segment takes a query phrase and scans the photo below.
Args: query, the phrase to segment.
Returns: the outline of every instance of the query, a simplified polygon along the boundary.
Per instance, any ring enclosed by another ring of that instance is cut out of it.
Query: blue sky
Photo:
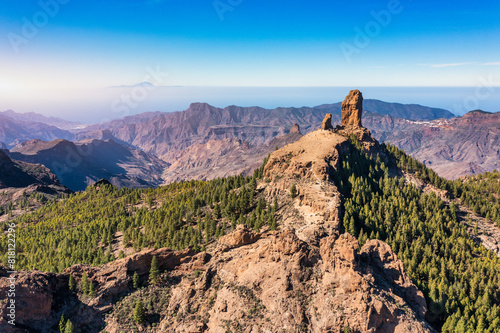
[[[156,85],[281,87],[286,86],[379,86],[477,86],[486,80],[490,85],[500,87],[500,1],[402,1],[256,0],[161,0],[109,1],[51,0],[33,1],[3,0],[0,4],[0,91],[6,102],[0,102],[0,109],[11,108],[27,109],[27,104],[18,103],[23,98],[42,104],[66,91],[65,98],[81,97],[84,90],[142,82],[152,67],[167,73]]]

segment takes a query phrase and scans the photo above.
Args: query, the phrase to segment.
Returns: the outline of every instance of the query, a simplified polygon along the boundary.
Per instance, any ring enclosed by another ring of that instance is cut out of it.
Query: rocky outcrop
[[[92,333],[103,329],[111,333],[126,331],[128,317],[119,317],[110,301],[124,296],[124,302],[135,299],[146,292],[153,294],[167,288],[169,296],[167,301],[158,311],[156,328],[149,326],[149,332],[217,332],[229,330],[283,332],[307,331],[312,332],[340,332],[348,325],[353,331],[368,332],[432,332],[421,316],[427,311],[424,298],[402,271],[402,264],[386,244],[379,241],[369,241],[357,254],[358,241],[348,234],[324,237],[318,249],[297,238],[293,229],[257,234],[240,226],[234,233],[220,239],[225,246],[196,254],[190,251],[148,250],[100,267],[76,265],[59,274],[22,271],[19,275],[19,299],[26,302],[18,313],[19,323],[28,328],[45,329],[56,323],[62,311],[81,329]],[[147,277],[152,255],[156,255],[164,272],[160,283],[143,291],[132,291],[130,278],[136,271],[144,281]],[[84,270],[97,289],[96,298],[85,299],[68,290],[67,281],[71,273],[79,283]],[[0,280],[0,291],[5,292],[6,285],[3,276]]]
[[[238,225],[235,231],[231,233],[220,238],[218,244],[222,251],[225,251],[252,243],[258,240],[259,235],[254,233],[250,231],[243,225]]]
[[[172,270],[186,261],[190,262],[195,253],[191,250],[175,251],[164,248],[156,250],[144,250],[127,257],[100,267],[79,264],[68,268],[61,274],[48,273],[37,271],[21,271],[16,277],[16,322],[19,326],[49,332],[52,325],[56,324],[62,312],[74,322],[81,331],[99,332],[104,323],[104,313],[112,309],[118,298],[128,295],[132,290],[132,277],[135,271],[140,275],[142,280],[147,280],[152,258],[156,256],[161,270]],[[77,284],[80,284],[84,271],[96,289],[96,297],[88,298],[74,291],[70,291],[68,285],[70,274],[74,277]],[[0,267],[0,295],[2,302],[6,301],[10,282],[6,279],[10,276],[4,268]],[[25,332],[25,330],[9,330],[9,326],[4,321],[0,325],[0,332]],[[5,318],[7,309],[3,306],[0,310],[0,317]]]
[[[341,113],[342,117],[341,122],[341,126],[346,127],[362,127],[361,120],[363,108],[363,98],[361,92],[358,90],[351,90],[348,95],[344,100],[342,104],[342,108]]]
[[[291,133],[301,133],[300,131],[300,127],[297,123],[293,123],[295,124],[291,127],[290,132]]]
[[[326,114],[322,122],[320,129],[323,130],[333,129],[332,122],[332,114],[328,113],[329,114]]]

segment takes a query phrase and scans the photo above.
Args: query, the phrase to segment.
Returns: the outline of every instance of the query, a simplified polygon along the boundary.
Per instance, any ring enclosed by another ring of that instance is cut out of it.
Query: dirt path
[[[421,189],[425,193],[434,193],[439,197],[447,204],[455,203],[458,209],[457,216],[461,222],[467,226],[467,231],[472,239],[476,242],[481,244],[486,248],[494,252],[498,256],[500,257],[500,229],[492,223],[487,221],[485,218],[475,214],[458,199],[450,199],[445,191],[437,188],[434,186],[429,184],[425,184],[419,179],[412,175],[405,173],[404,175],[406,180]],[[477,225],[477,234],[474,230]]]

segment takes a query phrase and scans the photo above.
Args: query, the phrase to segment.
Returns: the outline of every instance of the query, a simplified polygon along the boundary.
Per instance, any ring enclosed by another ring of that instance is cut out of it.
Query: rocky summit
[[[342,118],[341,122],[341,126],[346,127],[362,127],[361,120],[363,108],[363,100],[362,93],[358,90],[351,90],[348,95],[344,100],[342,104],[341,114]]]

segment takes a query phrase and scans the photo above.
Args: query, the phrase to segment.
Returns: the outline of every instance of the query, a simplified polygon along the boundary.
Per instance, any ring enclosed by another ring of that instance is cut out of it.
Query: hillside
[[[205,182],[195,181],[175,183],[156,189],[118,189],[102,183],[18,219],[19,268],[40,269],[20,272],[18,295],[28,303],[18,313],[22,327],[48,330],[59,323],[62,314],[79,329],[87,331],[212,332],[226,331],[319,332],[361,331],[430,332],[494,331],[500,326],[500,258],[481,244],[481,239],[471,237],[466,219],[457,203],[468,206],[486,191],[494,196],[496,189],[482,185],[481,180],[447,181],[394,146],[379,144],[366,128],[355,126],[333,127],[327,116],[319,129],[302,136],[296,141],[272,152],[252,177],[232,177]],[[361,119],[360,99],[346,101],[345,112],[353,121]],[[485,200],[470,215],[492,212],[495,220],[500,217]],[[139,305],[146,315],[138,319],[133,314]],[[6,279],[0,279],[0,290],[7,288]],[[5,250],[6,238],[2,235],[0,247]]]
[[[29,210],[41,207],[47,200],[72,192],[61,184],[55,175],[48,169],[42,165],[27,163],[11,159],[4,150],[0,150],[0,222],[4,222],[9,216],[18,216]]]
[[[43,164],[49,168],[60,180],[62,184],[75,191],[84,190],[87,186],[100,179],[104,178],[109,179],[112,184],[119,187],[148,187],[157,186],[163,183],[161,176],[164,169],[168,164],[161,160],[136,149],[117,144],[113,139],[102,140],[90,139],[76,142],[72,142],[65,140],[56,140],[48,142],[39,140],[32,140],[18,145],[11,150],[11,157],[26,162]]]
[[[387,116],[383,117],[376,115],[366,119],[367,127],[373,130],[374,136],[381,140],[394,144],[425,163],[443,177],[450,179],[455,179],[465,175],[472,175],[500,168],[500,113],[488,113],[473,111],[463,116],[445,120],[444,119],[429,121],[408,121]]]

